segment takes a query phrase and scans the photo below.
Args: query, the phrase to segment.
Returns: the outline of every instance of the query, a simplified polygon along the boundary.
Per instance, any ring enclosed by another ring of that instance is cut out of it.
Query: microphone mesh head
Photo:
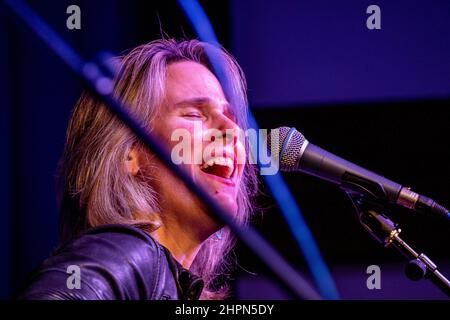
[[[281,127],[271,131],[268,141],[268,146],[269,150],[274,157],[279,156],[280,162],[280,166],[281,171],[292,171],[297,170],[299,161],[301,156],[301,152],[302,148],[306,141],[305,137],[298,131],[294,128],[286,127]],[[276,131],[274,130],[278,130],[278,139],[274,136]]]

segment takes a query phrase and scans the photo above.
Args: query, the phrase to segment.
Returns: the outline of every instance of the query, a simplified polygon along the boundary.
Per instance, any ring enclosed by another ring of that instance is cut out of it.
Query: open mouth
[[[202,171],[208,174],[217,176],[226,179],[233,179],[235,172],[235,166],[234,162],[231,158],[227,157],[213,157],[201,165],[200,168]]]

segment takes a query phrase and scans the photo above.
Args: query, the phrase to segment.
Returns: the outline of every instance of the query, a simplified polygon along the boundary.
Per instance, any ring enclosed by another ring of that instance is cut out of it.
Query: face
[[[153,126],[155,134],[159,136],[169,147],[169,151],[173,151],[176,146],[180,146],[180,140],[173,141],[172,135],[175,131],[188,133],[189,140],[183,142],[191,148],[188,154],[183,150],[184,159],[190,159],[189,163],[180,164],[188,171],[193,180],[206,190],[220,205],[233,214],[237,212],[237,198],[239,186],[241,182],[245,163],[245,150],[241,139],[236,139],[239,128],[236,123],[231,109],[216,77],[203,65],[193,62],[184,61],[171,64],[168,68],[166,82],[166,100]],[[170,218],[175,219],[200,230],[208,235],[214,232],[220,227],[207,215],[201,202],[164,166],[153,161],[150,165],[151,175],[155,178],[152,183],[160,197],[160,204],[164,210],[170,212]],[[212,129],[220,135],[211,139]],[[212,146],[221,146],[220,150]]]

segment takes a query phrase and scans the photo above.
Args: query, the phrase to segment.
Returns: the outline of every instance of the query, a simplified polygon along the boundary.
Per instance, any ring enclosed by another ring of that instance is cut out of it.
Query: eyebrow
[[[213,104],[213,100],[207,97],[197,97],[193,98],[187,99],[176,103],[175,106],[188,105],[200,106],[203,105]],[[230,104],[227,102],[224,103],[219,105],[224,109],[221,110],[230,112],[234,111],[231,108]]]

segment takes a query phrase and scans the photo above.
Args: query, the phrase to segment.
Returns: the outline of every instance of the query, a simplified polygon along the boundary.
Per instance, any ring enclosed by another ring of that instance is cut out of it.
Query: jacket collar
[[[204,287],[204,282],[199,276],[195,275],[188,270],[182,267],[182,265],[177,261],[176,261],[167,248],[163,247],[172,272],[174,276],[178,291],[180,300],[198,300],[201,294]]]

